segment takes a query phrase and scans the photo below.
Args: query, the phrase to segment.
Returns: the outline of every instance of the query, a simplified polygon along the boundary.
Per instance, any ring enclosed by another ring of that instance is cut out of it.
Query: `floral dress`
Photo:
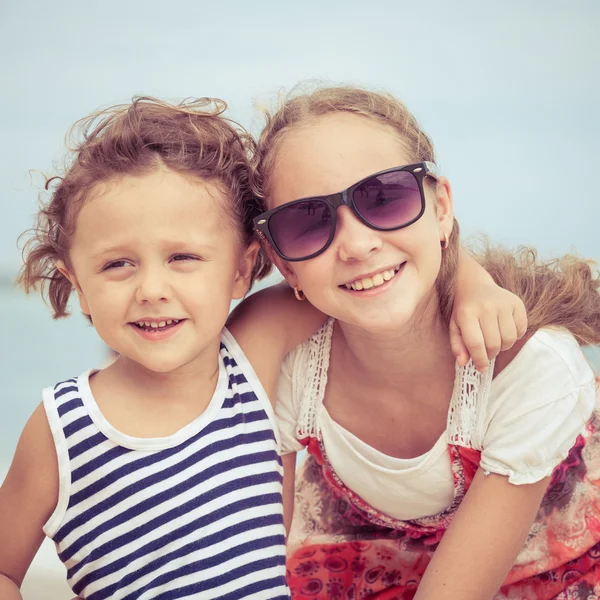
[[[439,542],[463,499],[482,460],[482,440],[472,435],[476,425],[477,406],[488,393],[491,376],[482,377],[471,364],[457,371],[455,391],[448,415],[447,444],[454,485],[454,498],[450,505],[438,514],[410,520],[401,520],[382,513],[345,485],[330,463],[319,425],[319,408],[325,391],[329,348],[333,328],[331,320],[307,345],[306,360],[300,361],[302,385],[295,432],[297,441],[308,450],[308,455],[297,473],[294,518],[288,541],[287,575],[293,598],[300,600],[376,598],[380,600],[411,599]],[[495,599],[551,600],[600,599],[600,421],[593,406],[590,416],[551,470],[551,480],[527,539]]]

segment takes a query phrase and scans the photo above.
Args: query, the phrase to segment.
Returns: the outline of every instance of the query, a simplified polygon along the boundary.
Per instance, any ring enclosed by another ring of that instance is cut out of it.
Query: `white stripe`
[[[250,475],[256,475],[280,470],[280,466],[274,461],[268,461],[264,463],[246,465],[226,471],[196,485],[170,499],[166,500],[155,507],[143,512],[136,518],[127,521],[127,529],[135,528],[136,524],[145,524],[155,516],[162,514],[228,482],[244,479]],[[164,491],[169,491],[164,481],[159,493],[154,485],[125,497],[122,501],[81,524],[69,533],[60,543],[61,551],[65,550],[83,536],[93,531],[99,526],[115,517]],[[177,479],[171,481],[171,485],[177,485],[185,481],[186,473],[197,474],[198,464],[192,464],[189,468],[178,474]],[[94,538],[94,546],[98,546],[115,536],[114,528],[111,528]],[[269,441],[252,448],[252,453],[263,449],[273,449],[273,442]],[[218,464],[228,457],[226,452],[217,453],[222,460],[211,461],[206,465]],[[81,502],[80,511],[96,505],[92,498],[91,502]],[[246,449],[249,454],[251,449]],[[203,470],[208,467],[203,465]]]
[[[159,595],[180,587],[184,587],[214,577],[221,576],[229,570],[260,560],[272,557],[278,547],[276,546],[271,548],[250,552],[243,555],[243,562],[230,561],[209,569],[173,579],[167,583],[151,589],[150,595],[142,595],[141,598],[154,598]],[[247,585],[275,577],[285,577],[285,565],[280,565],[258,571],[253,570],[247,574],[229,583],[212,588],[202,593],[202,599],[209,598],[220,598],[226,594],[237,590]],[[119,593],[113,598],[123,598],[126,594]],[[263,590],[263,599],[273,595],[265,596]],[[135,590],[134,586],[131,591]]]
[[[157,469],[161,470],[179,462],[193,454],[201,451],[220,441],[225,441],[243,433],[254,433],[270,429],[267,419],[262,419],[257,421],[239,423],[231,427],[227,427],[204,436],[165,459],[137,470],[130,476],[124,476],[130,484],[131,477],[138,481],[149,473],[154,473]],[[97,468],[73,484],[73,493],[77,493],[106,474],[111,473],[124,466],[148,456],[152,456],[165,450],[142,453],[133,451],[122,455]],[[112,442],[108,441],[97,446],[98,450],[98,456],[89,456],[79,461],[79,456],[70,462],[74,468],[79,468],[115,446]],[[115,489],[121,489],[128,484],[125,484]],[[107,496],[113,493],[112,490],[106,493]]]
[[[115,448],[115,444],[109,440],[104,440],[104,441],[71,460],[71,472],[73,472],[77,469],[87,464],[92,460],[97,458],[101,455],[110,450]],[[94,435],[98,433],[98,430],[94,428]],[[71,438],[68,439],[69,443],[71,442]],[[88,437],[90,437],[88,432]],[[72,447],[70,443],[70,448]],[[108,464],[112,464],[112,462]]]
[[[196,550],[173,560],[160,567],[160,573],[173,571],[185,566],[214,557],[222,553],[259,538],[281,535],[285,535],[284,528],[278,525],[270,525],[243,532],[221,541],[204,549]],[[180,543],[172,543],[166,546],[160,551],[148,554],[133,561],[117,572],[107,576],[88,585],[85,589],[86,595],[110,586],[119,582],[128,574],[134,572],[153,561],[179,549],[191,542],[218,532],[223,526],[207,528],[195,532]],[[236,555],[230,560],[220,563],[209,569],[199,569],[193,576],[193,581],[204,581],[212,577],[217,576],[247,563],[249,561],[240,561],[240,556]],[[158,576],[155,570],[132,582],[127,589],[134,591],[153,581]],[[253,552],[263,554],[263,558],[274,556],[273,549],[277,544],[244,554],[244,558]],[[238,522],[242,522],[256,516],[251,510],[240,512]],[[189,575],[177,579],[188,579]]]
[[[124,475],[101,490],[104,499],[108,499],[114,494],[120,492],[126,488],[140,482],[146,477],[164,469],[175,468],[200,449],[192,445],[179,454],[175,454],[158,463],[135,470],[131,473]],[[274,441],[269,439],[249,442],[243,445],[244,451],[240,453],[240,447],[222,449],[202,458],[202,472],[240,456],[244,456],[248,454],[269,451],[276,451]],[[107,474],[113,471],[110,461],[104,468],[97,469],[81,480],[74,483],[72,495],[81,491],[88,484],[99,480]],[[191,473],[196,474],[198,470],[198,461],[191,460],[184,470],[175,472],[162,481],[163,487],[170,489],[173,485],[173,478],[182,479]],[[156,494],[152,490],[156,484],[150,486],[124,498],[121,502],[125,501],[130,505],[137,494],[141,494],[137,498],[145,498]],[[97,501],[94,494],[79,503],[77,512],[82,512],[84,507],[94,505]],[[264,422],[250,423],[248,429],[256,429],[252,433],[266,431]],[[233,438],[241,432],[232,428],[228,432]],[[129,462],[141,458],[138,456],[131,456]]]
[[[69,425],[75,421],[83,417],[88,416],[86,411],[84,407],[80,407],[75,409],[68,412],[61,417],[61,421],[63,428]],[[69,444],[71,444],[71,438],[69,438]],[[94,432],[98,433],[97,432],[94,427]]]

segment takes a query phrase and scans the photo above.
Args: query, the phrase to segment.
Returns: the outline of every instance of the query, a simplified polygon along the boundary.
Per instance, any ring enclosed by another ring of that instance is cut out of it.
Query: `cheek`
[[[131,291],[122,284],[117,284],[107,285],[106,283],[96,282],[84,288],[85,299],[94,320],[114,318],[115,315],[121,315],[126,311],[131,299]]]
[[[328,259],[327,252],[322,255],[311,260],[296,264],[293,268],[296,275],[298,288],[306,292],[312,297],[318,296],[322,294],[323,290],[329,289],[334,281],[335,263]]]

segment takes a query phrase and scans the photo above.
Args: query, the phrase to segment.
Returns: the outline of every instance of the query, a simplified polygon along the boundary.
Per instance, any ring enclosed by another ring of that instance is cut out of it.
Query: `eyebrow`
[[[171,241],[161,244],[161,248],[165,251],[191,252],[190,253],[206,251],[218,251],[218,246],[193,240],[187,240],[183,241]],[[115,254],[120,254],[127,253],[132,251],[132,246],[128,244],[118,244],[103,248],[92,254],[92,259],[96,260],[108,255]]]

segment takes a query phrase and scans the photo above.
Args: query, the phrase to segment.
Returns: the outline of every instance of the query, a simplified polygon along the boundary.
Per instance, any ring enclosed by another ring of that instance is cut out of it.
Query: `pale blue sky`
[[[536,244],[546,255],[574,250],[600,260],[598,185],[594,179],[600,157],[600,4],[597,0],[476,2],[330,1],[275,2],[270,0],[215,2],[181,0],[177,2],[106,0],[99,2],[4,0],[0,6],[0,72],[2,79],[0,126],[3,141],[0,158],[0,270],[14,272],[20,262],[14,239],[30,225],[41,180],[30,183],[28,169],[47,171],[62,157],[64,136],[71,123],[99,106],[127,100],[134,94],[151,94],[172,99],[209,95],[226,98],[234,116],[247,126],[256,126],[252,100],[268,101],[279,91],[309,77],[362,84],[394,92],[406,102],[436,143],[439,164],[454,186],[456,212],[465,232],[486,231],[496,242]]]

